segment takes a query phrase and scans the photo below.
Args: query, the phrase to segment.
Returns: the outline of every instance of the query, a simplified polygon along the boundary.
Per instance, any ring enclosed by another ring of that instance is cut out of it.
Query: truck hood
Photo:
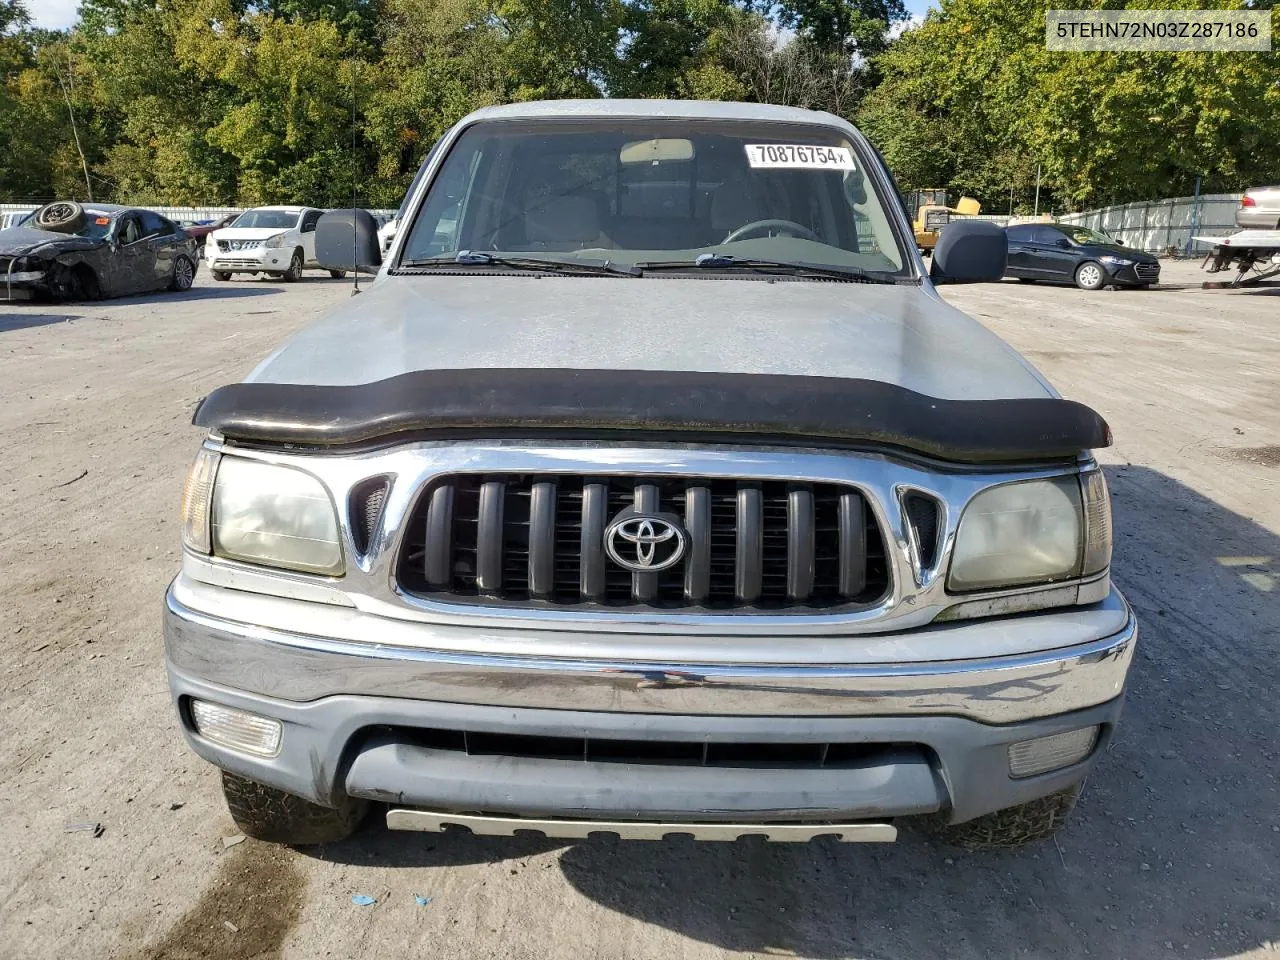
[[[475,368],[555,368],[777,374],[874,380],[942,399],[970,400],[1057,397],[1056,393],[1024,359],[984,327],[919,286],[753,279],[729,279],[495,276],[491,275],[382,277],[361,294],[296,334],[249,375],[248,382],[326,386],[364,384],[414,372]]]
[[[104,241],[67,234],[29,228],[22,226],[0,231],[0,256],[15,257],[31,253],[40,248],[54,244],[57,252],[95,248],[102,245]]]

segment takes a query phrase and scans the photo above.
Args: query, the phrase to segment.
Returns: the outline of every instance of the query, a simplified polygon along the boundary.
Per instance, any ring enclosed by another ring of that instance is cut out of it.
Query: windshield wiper
[[[636,267],[644,271],[655,270],[704,269],[742,269],[768,273],[775,272],[798,276],[809,276],[858,282],[893,284],[916,282],[909,278],[901,278],[879,271],[870,271],[854,266],[840,266],[736,256],[724,254],[707,253],[699,255],[694,261],[661,261],[636,263]]]
[[[615,263],[609,260],[571,259],[561,259],[521,256],[509,256],[478,251],[462,250],[455,255],[403,261],[399,266],[405,268],[417,268],[443,266],[500,266],[514,269],[596,274],[603,273],[637,277],[641,275],[641,271],[635,266]]]

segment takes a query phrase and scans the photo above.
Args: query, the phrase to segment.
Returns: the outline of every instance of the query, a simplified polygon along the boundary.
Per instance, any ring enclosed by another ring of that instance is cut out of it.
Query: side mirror
[[[332,270],[348,270],[376,273],[382,261],[378,240],[376,219],[366,210],[357,208],[337,210],[323,214],[317,222],[315,232],[316,259],[322,267]]]
[[[994,282],[1003,279],[1007,261],[1008,241],[1004,230],[990,222],[978,220],[957,220],[948,224],[941,233],[934,249],[929,275],[935,284],[952,283]]]
[[[1058,248],[1070,249],[1072,245],[1069,240],[1065,238],[1061,238],[1054,243]]]

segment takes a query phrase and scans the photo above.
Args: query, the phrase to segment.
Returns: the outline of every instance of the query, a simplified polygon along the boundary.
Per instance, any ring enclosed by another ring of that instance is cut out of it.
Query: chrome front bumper
[[[961,621],[874,638],[876,651],[897,645],[906,660],[912,650],[937,652],[940,639],[952,653],[946,660],[912,656],[913,662],[794,663],[713,661],[711,647],[731,648],[726,638],[689,638],[690,661],[676,663],[609,656],[623,641],[615,635],[520,629],[505,631],[470,626],[394,623],[344,608],[227,590],[178,578],[165,596],[165,650],[171,668],[213,684],[286,701],[307,702],[338,695],[363,695],[522,708],[618,711],[651,714],[768,716],[950,715],[994,725],[1072,712],[1119,697],[1134,650],[1137,623],[1117,590],[1095,607],[977,621]],[[238,606],[253,615],[270,606],[275,620],[285,619],[289,610],[325,614],[346,625],[356,621],[372,643],[265,627],[256,616],[239,623],[225,614]],[[1001,638],[1011,635],[1040,637],[1034,652],[982,656],[977,651],[1002,649]],[[408,646],[386,642],[407,627],[422,645]],[[195,608],[208,597],[222,600],[218,615]],[[377,622],[386,624],[379,644]],[[828,647],[834,660],[840,644]],[[473,652],[486,647],[503,653]]]
[[[578,658],[461,652],[460,646],[506,646],[516,641],[486,628],[417,624],[426,644],[438,630],[438,648],[354,642],[257,626],[196,610],[188,604],[213,589],[232,605],[253,596],[206,585],[188,588],[180,577],[167,594],[164,620],[170,685],[187,740],[196,752],[222,768],[324,804],[345,793],[417,809],[400,826],[433,829],[467,815],[484,832],[507,832],[513,820],[573,821],[567,829],[591,832],[591,824],[630,823],[623,836],[684,832],[724,838],[770,823],[852,825],[935,812],[959,822],[1079,783],[1106,743],[1118,717],[1137,632],[1133,617],[1118,592],[1092,608],[939,626],[958,654],[999,647],[999,634],[1061,636],[1074,642],[1035,653],[905,663],[795,664],[656,663],[601,657],[617,636],[577,634]],[[839,769],[680,766],[461,753],[420,744],[413,731],[450,730],[531,736],[720,743],[854,743],[884,746],[875,759]],[[196,732],[189,715],[194,698],[277,719],[284,725],[281,750],[274,758],[253,757],[213,743]],[[1009,744],[1095,725],[1100,735],[1090,755],[1064,769],[1019,780],[1009,776]],[[929,649],[917,630],[887,637],[904,651]],[[1098,637],[1080,634],[1090,624],[1120,625]],[[805,839],[812,830],[768,831],[777,838]],[[516,630],[530,649],[538,648],[539,631]],[[361,616],[348,608],[329,607],[334,620]],[[312,602],[270,598],[271,602],[316,607]]]

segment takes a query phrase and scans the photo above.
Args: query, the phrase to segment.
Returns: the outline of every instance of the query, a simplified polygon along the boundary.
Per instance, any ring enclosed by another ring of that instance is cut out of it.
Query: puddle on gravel
[[[265,960],[280,957],[286,936],[300,916],[307,882],[292,862],[293,851],[248,840],[224,855],[215,876],[198,900],[156,943],[130,955],[131,960]]]

